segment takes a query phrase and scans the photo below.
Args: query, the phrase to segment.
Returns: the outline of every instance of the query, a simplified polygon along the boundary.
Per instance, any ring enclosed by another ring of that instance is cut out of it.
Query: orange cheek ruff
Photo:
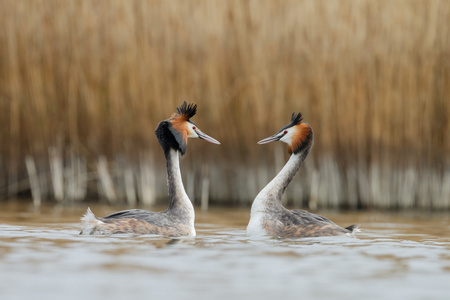
[[[171,122],[172,123],[172,127],[177,131],[181,133],[182,137],[184,142],[187,143],[187,139],[188,133],[186,126],[186,120],[183,116],[177,115],[175,113],[175,115],[171,117],[173,118]]]
[[[291,145],[288,145],[288,149],[289,155],[298,151],[306,145],[308,137],[310,134],[311,129],[310,129],[309,125],[305,124],[306,123],[302,123],[300,124],[295,126],[296,132],[296,134],[292,137],[291,141]]]
[[[293,152],[292,148],[289,144],[287,147],[288,149],[288,153],[291,155]]]

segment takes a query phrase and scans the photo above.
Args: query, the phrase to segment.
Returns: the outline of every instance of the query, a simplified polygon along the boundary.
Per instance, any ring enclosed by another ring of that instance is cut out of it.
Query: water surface
[[[341,237],[309,238],[292,240],[272,238],[250,238],[244,235],[250,209],[212,208],[207,212],[197,211],[196,227],[198,236],[193,238],[166,238],[149,235],[79,236],[79,218],[88,205],[42,207],[39,213],[33,211],[32,206],[11,202],[0,204],[0,299],[103,299],[107,298],[185,299],[294,299],[450,299],[450,219],[447,213],[403,213],[357,212],[345,213],[320,211],[319,213],[342,225],[360,223],[362,231],[356,239]],[[101,216],[120,209],[107,206],[91,206],[93,212]]]

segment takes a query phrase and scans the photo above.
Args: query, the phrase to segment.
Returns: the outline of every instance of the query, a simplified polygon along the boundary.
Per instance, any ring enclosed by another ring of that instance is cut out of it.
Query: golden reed
[[[182,162],[182,171],[191,199],[210,198],[212,203],[248,204],[289,157],[281,145],[258,146],[255,142],[272,134],[289,121],[290,113],[301,111],[315,132],[315,145],[303,168],[287,192],[286,201],[297,206],[367,208],[371,207],[392,208],[422,207],[436,209],[450,209],[450,1],[363,1],[125,1],[2,0],[0,6],[0,200],[32,191],[36,204],[42,199],[73,200],[101,196],[112,202],[151,203],[167,194],[162,152],[153,133],[158,122],[168,117],[183,100],[198,103],[199,109],[194,122],[223,143],[217,149],[191,140],[188,155]]]

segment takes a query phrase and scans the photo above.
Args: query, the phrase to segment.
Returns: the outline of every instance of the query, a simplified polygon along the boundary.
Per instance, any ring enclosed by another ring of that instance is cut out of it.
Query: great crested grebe
[[[155,131],[158,140],[165,153],[167,169],[167,177],[169,196],[169,206],[167,210],[162,212],[155,212],[139,209],[135,209],[120,211],[109,215],[103,218],[96,217],[89,208],[86,213],[82,218],[82,222],[83,228],[80,234],[108,234],[123,233],[156,234],[166,236],[196,236],[194,224],[195,214],[193,206],[185,191],[182,180],[179,163],[179,154],[184,155],[186,151],[187,141],[188,138],[199,138],[215,144],[220,144],[217,140],[205,134],[189,119],[196,114],[197,105],[184,102],[170,118],[159,123]]]
[[[264,144],[276,141],[281,141],[288,144],[288,152],[292,155],[283,168],[277,175],[256,197],[251,208],[251,215],[247,230],[248,236],[269,236],[289,238],[327,236],[353,236],[353,233],[358,231],[358,225],[353,225],[343,228],[324,217],[302,210],[290,210],[283,207],[281,200],[282,195],[293,178],[311,149],[313,142],[313,132],[309,124],[302,122],[302,115],[293,113],[290,123],[282,128],[274,135],[258,142],[258,144]]]

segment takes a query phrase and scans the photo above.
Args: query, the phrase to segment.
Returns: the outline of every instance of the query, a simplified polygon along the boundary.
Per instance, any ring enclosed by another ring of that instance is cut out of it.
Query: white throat
[[[190,225],[193,235],[195,235],[194,220],[195,222],[195,213],[193,205],[186,192],[183,185],[179,161],[179,152],[173,149],[170,149],[169,155],[167,163],[167,169],[168,177],[167,175],[169,194],[169,200],[170,202],[168,211],[172,212],[178,216],[182,218],[186,218]]]
[[[272,206],[281,205],[281,197],[285,190],[287,186],[297,172],[301,164],[301,155],[293,154],[285,165],[280,172],[276,175],[274,179],[267,184],[260,192],[256,197],[252,205],[251,214],[265,211],[267,206]]]

